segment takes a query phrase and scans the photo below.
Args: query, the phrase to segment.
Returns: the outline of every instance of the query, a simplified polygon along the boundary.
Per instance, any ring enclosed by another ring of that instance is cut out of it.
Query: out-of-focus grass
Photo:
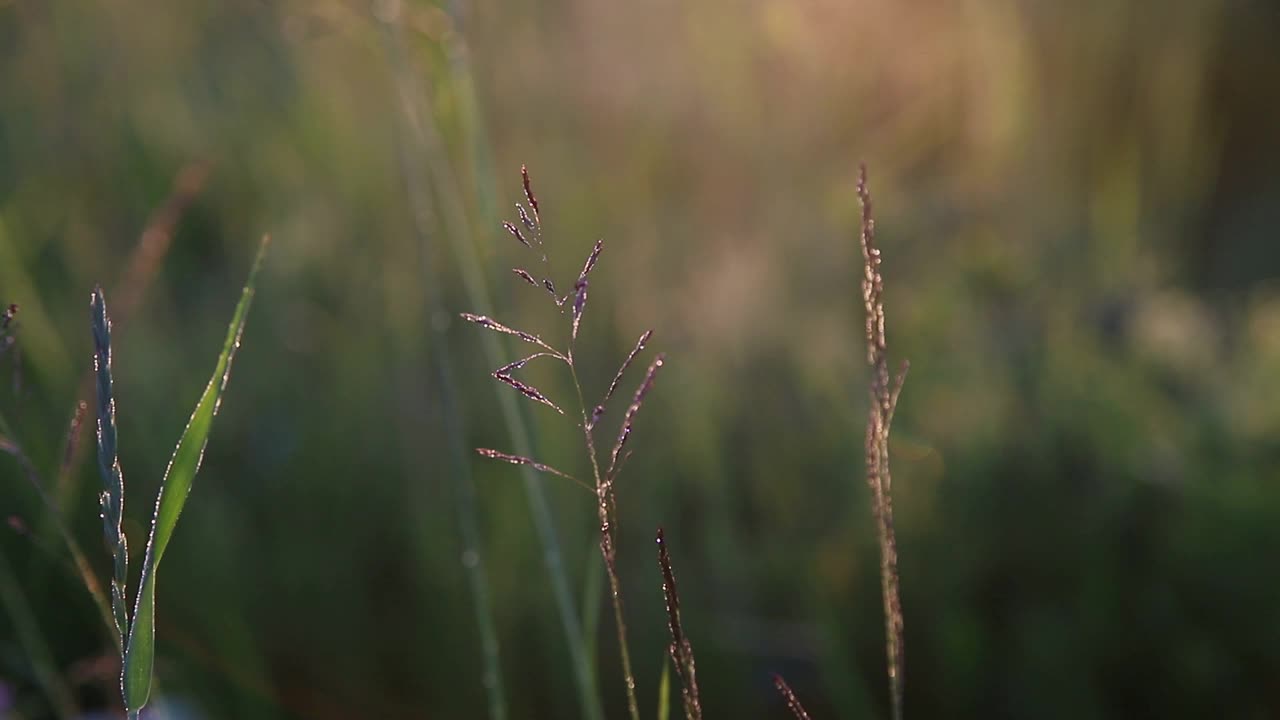
[[[914,363],[896,418],[893,452],[911,715],[982,716],[1272,716],[1280,643],[1280,587],[1263,553],[1277,538],[1280,389],[1277,140],[1277,19],[1265,3],[913,3],[757,0],[613,5],[567,0],[555,3],[466,3],[451,15],[422,2],[404,5],[410,61],[425,78],[479,253],[496,281],[514,257],[491,231],[468,128],[481,127],[499,179],[526,161],[555,205],[546,229],[574,263],[603,235],[611,254],[591,303],[600,331],[584,337],[584,355],[621,354],[650,323],[664,336],[670,372],[646,409],[646,448],[628,470],[619,556],[636,658],[658,657],[664,643],[661,599],[652,584],[649,531],[661,523],[680,537],[683,620],[698,639],[699,687],[709,715],[782,717],[768,672],[783,674],[814,717],[885,714],[875,546],[856,442],[863,416],[855,183],[858,158],[874,167],[896,351]],[[139,496],[153,494],[185,409],[172,398],[199,394],[205,350],[177,338],[218,335],[226,298],[252,253],[243,239],[271,230],[275,268],[236,374],[241,400],[225,408],[198,502],[171,546],[159,603],[157,660],[167,693],[186,697],[208,717],[454,717],[483,713],[481,664],[446,477],[444,434],[417,398],[433,396],[427,327],[452,315],[428,315],[409,205],[398,179],[397,98],[370,8],[353,2],[34,3],[0,5],[0,301],[22,303],[22,387],[15,392],[5,358],[0,403],[38,467],[53,468],[90,349],[83,322],[83,291],[113,277],[182,166],[208,160],[209,182],[185,215],[155,285],[116,339],[122,461]],[[522,491],[503,468],[475,465],[478,502],[512,717],[563,717],[579,712],[570,667]],[[5,531],[0,538],[58,668],[86,708],[113,697],[109,641],[89,599],[26,538]],[[575,488],[548,486],[574,587],[591,561],[592,511]],[[482,373],[457,373],[469,445],[501,445],[503,435]],[[45,702],[14,628],[0,621],[0,678],[27,711]],[[88,462],[64,507],[85,546],[101,535]],[[2,513],[40,528],[40,505],[6,461]],[[447,251],[431,259],[444,306],[470,310]],[[446,49],[465,39],[481,123],[477,126]],[[571,456],[573,428],[544,428],[543,456]],[[511,324],[541,330],[511,294],[496,299]],[[139,548],[149,507],[135,502],[123,525]],[[449,347],[459,368],[483,363],[458,337]],[[639,664],[638,685],[657,688],[659,666]],[[500,208],[520,197],[514,182],[493,190]],[[602,679],[614,654],[607,632],[599,637]],[[609,717],[623,710],[621,694],[605,693]]]

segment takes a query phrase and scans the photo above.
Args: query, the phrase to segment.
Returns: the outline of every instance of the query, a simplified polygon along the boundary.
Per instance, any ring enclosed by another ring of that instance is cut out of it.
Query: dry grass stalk
[[[607,472],[602,472],[594,432],[608,401],[616,391],[624,373],[651,337],[653,331],[646,331],[622,364],[600,403],[588,408],[579,378],[574,351],[588,299],[588,277],[602,253],[604,241],[596,241],[568,295],[559,296],[548,271],[540,280],[525,268],[513,268],[513,274],[534,287],[543,286],[560,313],[569,302],[571,316],[566,350],[557,350],[540,337],[502,324],[486,316],[463,313],[463,319],[490,330],[515,336],[545,350],[507,364],[492,373],[494,378],[514,388],[525,397],[565,413],[541,391],[511,375],[534,359],[548,357],[564,362],[569,370],[576,393],[584,441],[592,469],[600,532],[600,551],[608,576],[630,719],[639,720],[635,683],[631,665],[616,558],[617,506],[614,483],[628,454],[624,452],[635,418],[665,359],[661,354],[654,359],[624,416],[623,422],[611,453]],[[539,202],[532,190],[527,168],[521,167],[522,183],[526,204],[515,204],[522,227],[508,221],[504,227],[521,245],[529,249],[544,248]],[[567,474],[527,457],[488,449],[478,449],[482,456],[572,478]],[[550,268],[546,253],[541,251],[541,262],[545,272]]]
[[[794,693],[782,677],[775,673],[773,676],[775,686],[786,702],[790,710],[797,720],[810,720],[810,717]]]
[[[873,497],[873,505],[881,554],[881,579],[886,627],[886,647],[892,718],[901,720],[903,695],[903,617],[900,598],[898,564],[892,505],[892,485],[889,464],[889,440],[891,421],[908,367],[905,362],[896,378],[891,380],[888,365],[880,249],[876,247],[871,195],[867,185],[866,166],[861,165],[857,189],[862,208],[860,241],[864,262],[862,287],[866,318],[867,360],[871,369],[869,414],[865,440],[866,475]]]
[[[196,161],[183,166],[174,178],[168,195],[149,217],[141,235],[126,262],[124,271],[116,284],[119,289],[112,309],[113,325],[123,326],[137,309],[158,273],[161,264],[170,249],[179,224],[187,210],[203,191],[212,169],[208,162]],[[82,445],[80,438],[82,425],[73,423],[71,435],[67,439],[66,446],[71,452],[56,478],[55,491],[61,502],[75,494],[75,469],[79,464]],[[77,394],[77,405],[91,401],[94,390],[95,373],[91,367],[82,376]]]
[[[700,720],[702,716],[699,694],[696,677],[696,666],[691,644],[682,627],[677,587],[663,531],[660,527],[655,538],[658,548],[658,559],[663,578],[663,589],[671,638],[669,652],[682,685],[683,709],[687,720]]]

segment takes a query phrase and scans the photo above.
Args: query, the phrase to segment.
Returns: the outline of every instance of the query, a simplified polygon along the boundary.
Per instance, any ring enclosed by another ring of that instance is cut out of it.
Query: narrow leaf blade
[[[233,316],[213,373],[174,451],[158,495],[122,669],[122,692],[126,709],[131,713],[139,711],[148,701],[151,689],[155,646],[155,588],[158,565],[166,549],[191,488],[192,482],[199,468],[210,430],[228,380],[234,355],[239,346],[241,336],[254,293],[256,277],[261,266],[268,246],[268,240],[264,238]]]
[[[662,670],[658,690],[658,705],[657,720],[669,720],[670,712],[670,661],[664,653]]]

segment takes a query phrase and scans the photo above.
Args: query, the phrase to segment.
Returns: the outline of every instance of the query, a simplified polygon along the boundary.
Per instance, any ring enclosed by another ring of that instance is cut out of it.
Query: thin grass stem
[[[616,566],[616,515],[613,511],[614,503],[612,480],[603,476],[601,472],[584,394],[574,361],[572,345],[567,355],[569,366],[582,418],[582,429],[596,485],[597,510],[600,527],[600,549],[608,578],[628,705],[630,720],[639,720],[639,708],[627,637],[620,583]]]
[[[405,128],[406,157],[412,153],[423,160],[431,175],[431,188],[439,197],[441,209],[440,222],[449,241],[471,306],[486,313],[492,304],[479,259],[471,241],[474,235],[462,203],[456,192],[457,184],[447,166],[442,141],[426,100],[406,56],[398,2],[375,3],[375,14],[384,29],[384,39],[394,77]],[[522,467],[521,473],[535,528],[542,550],[542,557],[564,634],[583,715],[589,720],[602,720],[603,714],[576,609],[570,589],[550,506],[540,474],[531,467]],[[532,429],[514,395],[498,390],[497,397],[516,454],[527,457],[535,456]],[[432,227],[435,219],[429,200],[427,182],[420,178],[417,184],[419,191],[409,190],[416,222],[425,228]],[[505,354],[504,344],[495,333],[486,333],[482,341],[484,353],[491,366],[500,365]],[[406,173],[418,173],[417,164],[406,161]]]

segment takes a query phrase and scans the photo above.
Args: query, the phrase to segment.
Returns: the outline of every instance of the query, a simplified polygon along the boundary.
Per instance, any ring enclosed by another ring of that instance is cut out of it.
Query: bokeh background
[[[171,718],[473,718],[487,713],[474,600],[462,560],[468,522],[478,531],[512,718],[583,716],[526,489],[516,469],[467,455],[459,475],[448,441],[514,449],[480,331],[455,320],[457,311],[492,311],[512,324],[563,340],[565,320],[508,269],[538,262],[503,232],[527,162],[542,204],[552,271],[569,284],[595,239],[604,238],[578,352],[594,395],[644,328],[669,361],[639,419],[620,492],[620,565],[644,714],[652,716],[666,633],[652,532],[667,527],[708,717],[786,717],[769,673],[785,674],[814,717],[887,717],[877,551],[861,457],[866,398],[855,183],[859,160],[868,162],[884,259],[891,355],[912,361],[892,440],[906,632],[907,717],[1280,717],[1280,12],[1271,3],[791,0],[469,2],[192,0],[169,2],[0,1],[0,300],[20,304],[17,350],[0,355],[0,409],[104,578],[91,432],[72,472],[57,478],[68,425],[91,360],[87,296],[101,282],[116,314],[115,370],[128,531],[138,567],[153,498],[172,448],[206,380],[260,235],[274,238],[228,394],[159,585],[159,683]],[[17,462],[1,457],[0,718],[38,718],[118,713],[110,640]],[[543,485],[577,612],[601,602],[591,495],[553,477]],[[575,426],[543,407],[522,407],[540,460],[589,475]],[[607,717],[626,712],[608,613],[586,629]],[[525,376],[567,404],[572,386],[546,367]]]

